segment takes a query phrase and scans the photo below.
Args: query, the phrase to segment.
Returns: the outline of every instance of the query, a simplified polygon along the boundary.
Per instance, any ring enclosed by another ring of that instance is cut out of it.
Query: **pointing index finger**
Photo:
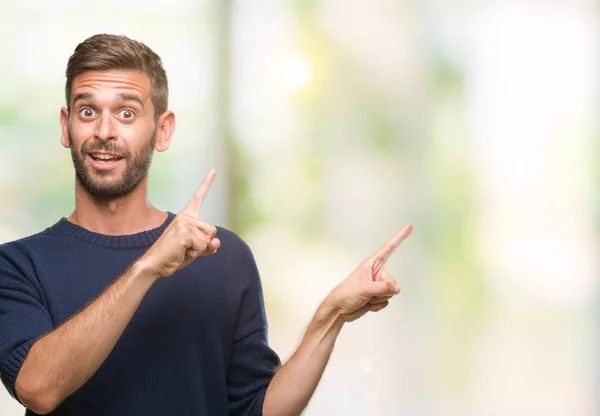
[[[183,212],[189,215],[198,215],[203,202],[203,200],[211,185],[216,175],[216,171],[213,167],[209,172],[200,186],[196,191],[191,200],[187,204],[182,211]]]
[[[408,224],[395,236],[389,241],[385,244],[376,252],[374,256],[380,260],[386,262],[400,244],[412,233],[413,227],[411,224]]]

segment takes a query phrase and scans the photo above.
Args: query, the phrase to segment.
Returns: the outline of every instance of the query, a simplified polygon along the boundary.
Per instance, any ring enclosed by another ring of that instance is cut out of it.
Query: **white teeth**
[[[95,157],[94,158],[103,160],[116,159],[116,157],[111,155],[97,154],[91,156]]]

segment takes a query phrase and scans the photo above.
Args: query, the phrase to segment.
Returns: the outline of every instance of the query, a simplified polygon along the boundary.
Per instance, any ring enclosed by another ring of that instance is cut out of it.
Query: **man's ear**
[[[61,135],[61,143],[65,148],[69,148],[70,146],[69,136],[68,121],[69,110],[66,107],[62,107],[60,113]]]
[[[170,147],[172,137],[175,130],[175,115],[172,111],[168,110],[159,117],[157,123],[157,127],[155,144],[155,148],[158,152],[162,152],[166,150]]]

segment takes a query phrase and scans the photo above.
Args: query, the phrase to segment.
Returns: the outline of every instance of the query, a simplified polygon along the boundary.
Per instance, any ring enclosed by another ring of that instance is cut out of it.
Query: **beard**
[[[130,194],[148,174],[154,151],[156,127],[138,153],[134,154],[128,150],[118,146],[111,142],[106,142],[99,140],[84,143],[80,150],[76,149],[69,129],[69,139],[71,154],[77,179],[83,189],[96,198],[107,200],[119,198]],[[108,152],[123,158],[125,162],[125,168],[118,178],[113,179],[109,177],[116,175],[113,171],[96,171],[85,163],[87,155],[92,152]]]

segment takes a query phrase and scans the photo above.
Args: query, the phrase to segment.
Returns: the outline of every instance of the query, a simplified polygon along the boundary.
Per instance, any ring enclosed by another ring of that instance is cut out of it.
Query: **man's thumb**
[[[373,282],[369,282],[366,289],[367,295],[371,297],[376,296],[389,296],[397,294],[397,290],[395,284],[391,282],[385,281],[377,281]]]

